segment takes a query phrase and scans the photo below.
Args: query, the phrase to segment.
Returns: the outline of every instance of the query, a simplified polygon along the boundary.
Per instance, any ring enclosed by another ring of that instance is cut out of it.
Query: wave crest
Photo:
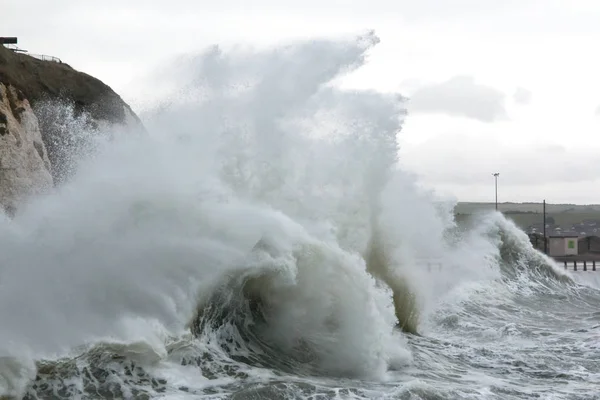
[[[348,253],[334,246],[313,240],[308,240],[298,243],[288,250],[277,248],[263,239],[255,246],[246,265],[223,279],[211,293],[203,295],[191,327],[195,335],[207,339],[214,339],[234,357],[251,364],[274,367],[288,372],[345,376],[362,376],[381,377],[388,368],[390,348],[401,346],[401,342],[395,340],[393,330],[396,321],[389,301],[390,293],[376,284],[374,279],[368,274],[363,259],[357,254]]]

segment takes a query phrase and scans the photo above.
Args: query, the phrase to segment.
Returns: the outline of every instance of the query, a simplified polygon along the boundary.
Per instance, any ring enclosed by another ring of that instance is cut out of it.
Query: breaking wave
[[[54,193],[31,200],[14,218],[0,221],[0,320],[0,395],[68,398],[83,394],[105,398],[152,396],[171,391],[224,396],[246,388],[249,383],[271,382],[268,389],[280,396],[284,391],[329,385],[323,379],[344,377],[382,383],[390,370],[400,370],[413,361],[407,337],[426,334],[444,298],[471,282],[523,282],[533,288],[542,278],[567,287],[574,282],[530,246],[526,236],[500,215],[490,213],[472,227],[456,227],[451,205],[418,188],[413,177],[397,168],[397,139],[405,114],[402,95],[361,91],[340,91],[331,82],[360,67],[378,38],[369,34],[345,40],[316,40],[263,51],[210,49],[202,54],[177,60],[177,73],[172,94],[141,115],[150,133],[146,136],[124,136],[86,146],[86,155],[66,166],[70,177]],[[293,376],[294,388],[278,385]],[[435,260],[440,269],[426,267]],[[311,376],[322,380],[299,382]]]

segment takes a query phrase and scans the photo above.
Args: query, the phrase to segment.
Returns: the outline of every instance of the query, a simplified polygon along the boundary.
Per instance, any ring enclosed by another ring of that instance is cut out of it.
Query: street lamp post
[[[544,254],[547,254],[547,245],[546,226],[546,202],[544,198],[543,203],[543,226],[544,246]]]
[[[493,173],[493,175],[495,179],[495,206],[496,212],[498,209],[498,179],[499,173]]]

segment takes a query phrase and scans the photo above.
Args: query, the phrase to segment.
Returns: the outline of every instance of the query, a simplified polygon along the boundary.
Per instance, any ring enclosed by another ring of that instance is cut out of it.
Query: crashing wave
[[[94,156],[77,160],[74,175],[51,195],[31,200],[12,220],[0,220],[0,281],[4,287],[0,294],[0,354],[8,368],[0,369],[0,395],[29,393],[30,398],[87,393],[92,396],[156,396],[170,386],[155,376],[157,365],[166,362],[192,369],[199,378],[216,381],[230,392],[240,389],[254,367],[278,377],[317,375],[382,380],[390,369],[411,361],[410,349],[400,331],[418,334],[441,296],[487,268],[509,279],[530,272],[565,280],[548,260],[531,249],[522,233],[500,217],[488,216],[461,241],[446,237],[453,223],[443,207],[438,210],[431,197],[420,190],[412,178],[397,168],[398,136],[405,113],[402,96],[365,91],[341,91],[330,83],[361,66],[377,38],[370,34],[356,40],[316,40],[258,52],[227,52],[217,49],[178,61],[179,77],[189,78],[166,103],[145,115],[149,136],[116,138],[110,144],[93,146]],[[420,269],[414,260],[428,256],[440,257],[450,268],[435,274]],[[135,343],[152,343],[157,355],[136,361],[129,349]],[[9,358],[17,347],[27,349],[26,361]],[[90,346],[74,356],[73,349],[83,344]]]

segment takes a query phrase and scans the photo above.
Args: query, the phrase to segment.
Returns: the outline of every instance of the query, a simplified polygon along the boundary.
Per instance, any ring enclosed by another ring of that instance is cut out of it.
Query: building
[[[578,251],[579,255],[588,254],[600,254],[600,237],[596,236],[587,236],[585,237],[580,237],[579,240]]]
[[[7,45],[11,45],[19,43],[17,37],[0,37],[0,44]]]
[[[549,256],[553,257],[570,256],[574,256],[578,255],[578,234],[562,234],[560,235],[554,235],[548,236],[548,250]]]

